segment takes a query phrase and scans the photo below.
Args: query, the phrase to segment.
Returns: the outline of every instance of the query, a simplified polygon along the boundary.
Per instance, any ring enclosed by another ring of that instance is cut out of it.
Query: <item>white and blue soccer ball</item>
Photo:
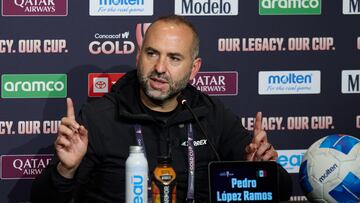
[[[311,202],[322,203],[334,202],[345,203],[356,203],[360,202],[360,140],[352,136],[347,135],[333,134],[320,139],[310,146],[310,147],[305,154],[300,167],[299,178],[301,187],[304,193]]]

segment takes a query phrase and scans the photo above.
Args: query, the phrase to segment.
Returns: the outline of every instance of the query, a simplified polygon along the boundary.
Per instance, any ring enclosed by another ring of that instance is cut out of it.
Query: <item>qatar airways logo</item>
[[[238,0],[175,0],[175,14],[179,15],[188,16],[229,16],[238,15]]]
[[[190,84],[194,86],[199,90],[210,95],[215,96],[226,96],[237,95],[238,93],[238,72],[234,71],[224,71],[222,72],[200,72],[196,75],[194,79],[189,82]]]
[[[43,171],[52,159],[53,155],[49,154],[43,154],[41,155],[2,155],[1,158],[1,179],[33,179]]]
[[[89,12],[90,16],[152,16],[153,14],[153,0],[89,0]]]
[[[130,39],[130,31],[124,31],[126,32],[116,33],[95,33],[94,36],[95,40],[90,42],[88,48],[90,53],[94,55],[98,55],[102,54],[107,55],[128,55],[134,53],[135,49],[135,43],[131,40]]]
[[[283,94],[320,94],[320,71],[260,71],[258,79],[258,92],[260,95]]]
[[[5,16],[67,16],[68,12],[68,1],[66,0],[3,0],[2,3],[2,15]]]
[[[100,97],[109,92],[113,84],[115,84],[118,79],[119,79],[126,74],[123,73],[89,73],[88,76],[88,96],[91,97]]]

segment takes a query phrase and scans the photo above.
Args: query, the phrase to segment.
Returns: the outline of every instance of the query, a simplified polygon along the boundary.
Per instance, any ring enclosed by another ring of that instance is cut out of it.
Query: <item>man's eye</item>
[[[155,56],[156,55],[155,52],[149,51],[147,53],[148,56]]]
[[[172,61],[177,61],[175,62],[180,61],[180,58],[178,57],[170,57]]]

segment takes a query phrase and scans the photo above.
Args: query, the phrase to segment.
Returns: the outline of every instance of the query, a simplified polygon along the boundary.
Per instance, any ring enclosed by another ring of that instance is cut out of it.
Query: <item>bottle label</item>
[[[144,181],[142,176],[138,175],[133,175],[131,179],[132,179],[131,182],[133,190],[132,189],[133,197],[133,202],[143,202],[143,198],[142,196],[144,192],[143,183]]]
[[[154,181],[153,179],[152,187],[153,203],[175,203],[176,201],[176,183],[177,182],[173,181],[169,184],[164,184],[163,182],[156,179]],[[171,175],[167,175],[159,177],[163,180],[165,179],[167,180],[171,180]]]
[[[136,171],[135,173],[134,169],[132,174],[127,173],[126,182],[126,203],[147,203],[148,199],[148,192],[147,173],[145,172],[140,172]]]

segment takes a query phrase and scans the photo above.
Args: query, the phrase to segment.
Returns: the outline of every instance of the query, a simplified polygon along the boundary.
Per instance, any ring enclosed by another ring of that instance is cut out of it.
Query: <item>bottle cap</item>
[[[157,159],[158,163],[161,164],[171,164],[172,160],[170,156],[158,156]]]
[[[130,146],[129,149],[130,153],[143,153],[143,147],[141,146]]]

